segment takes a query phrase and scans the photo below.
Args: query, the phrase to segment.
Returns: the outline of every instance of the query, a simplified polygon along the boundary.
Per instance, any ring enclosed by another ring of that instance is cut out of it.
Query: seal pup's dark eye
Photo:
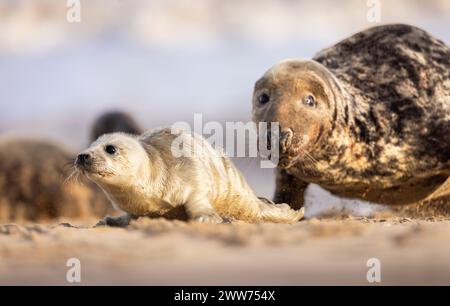
[[[314,107],[316,104],[315,100],[313,96],[310,95],[306,97],[305,102],[305,103],[307,106]]]
[[[269,102],[270,100],[270,98],[268,94],[261,94],[258,98],[259,103],[263,105]]]
[[[108,145],[105,147],[105,151],[109,154],[112,155],[116,153],[117,151],[116,147],[112,145]]]

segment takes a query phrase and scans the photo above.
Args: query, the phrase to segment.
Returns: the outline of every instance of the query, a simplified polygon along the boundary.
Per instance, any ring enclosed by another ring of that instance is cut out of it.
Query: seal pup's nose
[[[79,154],[76,160],[76,165],[79,166],[86,166],[90,164],[91,162],[91,156],[88,154]]]

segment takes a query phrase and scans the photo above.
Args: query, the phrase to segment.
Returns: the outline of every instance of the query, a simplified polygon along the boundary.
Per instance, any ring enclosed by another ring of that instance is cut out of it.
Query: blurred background
[[[151,1],[129,0],[81,0],[81,23],[69,23],[66,18],[68,8],[66,0],[0,0],[0,134],[32,135],[56,140],[76,151],[87,145],[89,128],[95,118],[104,111],[118,109],[128,111],[145,128],[171,124],[176,121],[193,121],[194,113],[202,113],[204,121],[251,121],[251,97],[254,82],[265,70],[281,59],[295,57],[310,58],[317,52],[356,32],[378,24],[369,22],[366,16],[369,8],[366,0],[280,0],[248,0],[234,1],[212,0],[171,0]],[[390,1],[381,1],[381,23],[409,23],[425,29],[450,45],[450,0],[404,0]],[[273,169],[259,169],[259,162],[253,159],[245,159],[237,163],[259,195],[271,197],[274,189]]]

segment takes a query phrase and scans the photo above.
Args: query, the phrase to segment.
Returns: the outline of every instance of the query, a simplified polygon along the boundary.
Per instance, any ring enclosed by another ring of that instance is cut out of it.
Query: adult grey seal
[[[405,204],[416,203],[428,198],[443,185],[450,175],[450,47],[419,28],[407,25],[396,24],[374,27],[356,34],[327,49],[320,52],[311,60],[285,60],[272,67],[255,85],[253,101],[253,121],[258,122],[280,122],[280,160],[277,171],[275,202],[290,203],[293,208],[303,207],[303,193],[309,183],[316,183],[337,195],[386,204]]]

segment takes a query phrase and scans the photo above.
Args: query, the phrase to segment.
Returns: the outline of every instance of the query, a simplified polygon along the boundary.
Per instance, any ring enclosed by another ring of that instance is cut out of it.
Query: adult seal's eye
[[[270,100],[270,98],[268,94],[261,94],[258,98],[259,103],[262,105],[267,104]]]
[[[105,150],[108,154],[113,155],[117,152],[117,150],[115,146],[111,145],[107,145],[105,148]]]
[[[316,104],[315,100],[313,96],[309,95],[305,100],[305,104],[310,107],[314,107]]]

